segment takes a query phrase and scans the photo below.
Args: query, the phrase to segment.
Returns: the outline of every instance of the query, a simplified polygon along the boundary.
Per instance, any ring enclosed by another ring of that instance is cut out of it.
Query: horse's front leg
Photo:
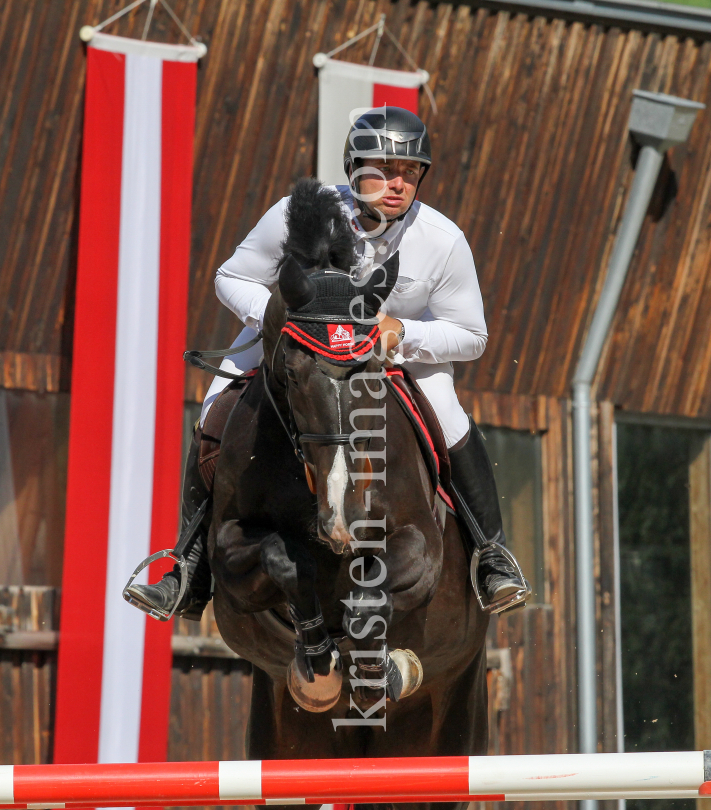
[[[315,589],[317,563],[308,550],[296,538],[274,532],[263,539],[261,545],[261,558],[262,568],[286,596],[291,617],[297,634],[294,660],[290,663],[287,674],[287,684],[292,697],[301,707],[314,712],[323,712],[333,707],[340,697],[342,681],[341,660],[338,648],[326,629]]]
[[[356,557],[351,564],[351,577],[353,584],[348,600],[342,600],[346,606],[343,619],[343,628],[356,647],[351,655],[355,664],[350,667],[351,681],[362,703],[368,704],[381,700],[384,688],[389,699],[396,701],[415,692],[422,682],[423,670],[418,657],[410,650],[388,649],[387,635],[395,609],[406,613],[429,601],[437,572],[427,554],[425,536],[412,525],[396,531],[387,541],[388,549],[375,556]]]

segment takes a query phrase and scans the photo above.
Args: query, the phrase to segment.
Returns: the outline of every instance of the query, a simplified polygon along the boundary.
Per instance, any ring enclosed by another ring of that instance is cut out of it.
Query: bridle
[[[308,443],[326,445],[351,445],[355,452],[355,443],[363,441],[371,442],[372,431],[354,431],[350,433],[302,433],[297,426],[289,393],[288,376],[283,384],[276,374],[272,374],[277,354],[283,338],[283,331],[277,340],[271,359],[271,367],[262,361],[267,396],[279,420],[291,443],[297,458],[303,465],[308,465],[301,446]],[[258,334],[248,342],[239,347],[232,347],[221,350],[193,350],[184,352],[184,360],[198,368],[209,371],[218,376],[232,380],[240,380],[246,377],[242,374],[234,374],[204,362],[203,358],[220,358],[243,352],[264,338],[261,329]],[[285,393],[288,407],[288,417],[285,418],[276,400],[270,385],[272,376]],[[348,322],[341,318],[328,316],[313,316],[309,319],[331,323]],[[358,438],[353,438],[356,433]]]
[[[307,463],[303,453],[302,444],[307,443],[326,445],[351,445],[355,451],[355,443],[361,441],[369,442],[372,437],[372,431],[353,431],[353,433],[304,433],[299,430],[295,419],[289,391],[288,376],[286,378],[286,383],[282,383],[276,374],[271,371],[275,366],[275,361],[283,336],[281,332],[272,354],[271,369],[264,363],[265,389],[268,397],[291,443],[298,460],[302,463]],[[272,377],[283,390],[285,394],[288,406],[288,422],[282,413],[271,389],[270,384]],[[357,433],[357,438],[352,437]],[[332,318],[330,322],[335,322]]]

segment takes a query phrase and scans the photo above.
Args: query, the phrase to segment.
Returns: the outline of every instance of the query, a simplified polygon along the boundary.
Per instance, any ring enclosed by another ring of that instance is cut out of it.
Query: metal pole
[[[594,753],[597,745],[594,677],[595,661],[595,584],[593,574],[594,559],[592,521],[593,513],[592,498],[590,389],[611,322],[614,316],[630,262],[664,156],[651,146],[643,146],[628,202],[613,250],[606,279],[574,378],[574,428],[576,439],[575,482],[579,495],[576,499],[576,542],[578,567],[577,576],[580,633],[579,638],[579,662],[581,682],[581,704],[579,713],[581,724],[581,753]]]
[[[614,246],[605,283],[574,378],[573,417],[575,481],[576,576],[579,753],[595,753],[597,749],[596,653],[596,629],[592,473],[590,389],[609,328],[615,313],[627,272],[663,159],[663,154],[648,144],[642,148],[628,201]],[[595,810],[597,802],[588,798],[582,802],[582,810]]]
[[[632,134],[642,145],[629,197],[611,255],[606,278],[573,379],[573,421],[575,512],[577,655],[578,671],[578,724],[580,753],[588,754],[597,752],[596,636],[591,431],[591,389],[601,355],[656,182],[666,149],[687,139],[695,115],[704,105],[663,94],[635,91],[629,127]],[[595,810],[597,802],[592,799],[582,801],[583,810]]]

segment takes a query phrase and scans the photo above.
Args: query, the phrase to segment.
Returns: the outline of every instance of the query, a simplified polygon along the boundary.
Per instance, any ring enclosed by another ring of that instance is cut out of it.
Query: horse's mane
[[[317,270],[331,266],[348,272],[358,262],[355,250],[355,236],[351,225],[343,209],[339,192],[324,186],[316,178],[302,178],[295,185],[286,209],[287,236],[282,244],[282,256],[277,267],[279,271],[288,256],[293,256],[302,267]]]
[[[358,260],[355,250],[355,236],[351,225],[343,209],[340,196],[337,191],[324,186],[316,178],[302,178],[296,182],[286,208],[287,235],[282,244],[282,255],[277,265],[279,273],[288,256],[293,256],[303,268],[315,271],[333,266],[348,273]],[[282,300],[278,285],[276,285],[266,310],[264,322],[264,346],[266,363],[270,367],[275,346],[285,321],[285,306]]]

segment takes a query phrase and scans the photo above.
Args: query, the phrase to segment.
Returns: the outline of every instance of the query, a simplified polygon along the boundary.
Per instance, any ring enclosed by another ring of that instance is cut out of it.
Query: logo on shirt
[[[329,346],[334,349],[339,348],[348,348],[353,346],[355,342],[353,325],[335,324],[327,324],[329,339]]]

